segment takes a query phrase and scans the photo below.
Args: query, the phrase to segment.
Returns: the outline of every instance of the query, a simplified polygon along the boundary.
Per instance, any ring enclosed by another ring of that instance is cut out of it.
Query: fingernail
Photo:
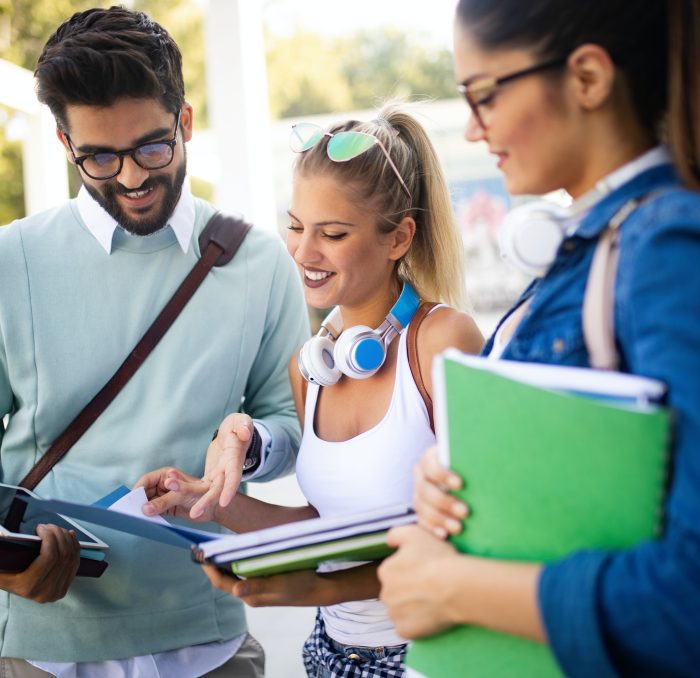
[[[447,479],[448,485],[451,489],[460,489],[462,485],[461,477],[453,474],[449,474]]]
[[[452,505],[451,511],[453,515],[459,518],[464,518],[467,514],[467,508],[465,504],[461,502],[454,502]]]
[[[435,526],[433,529],[434,534],[440,539],[446,539],[448,535],[446,530],[442,527]]]
[[[461,522],[453,519],[447,519],[446,524],[448,530],[451,534],[455,534],[460,532],[462,527]]]
[[[146,515],[155,515],[156,511],[154,507],[149,503],[146,503],[142,508],[143,513]]]
[[[175,480],[171,479],[167,480],[166,480],[164,484],[165,488],[171,491],[179,491],[179,485]]]
[[[201,508],[197,507],[193,507],[190,512],[190,517],[194,519],[198,518],[202,515],[203,511]]]

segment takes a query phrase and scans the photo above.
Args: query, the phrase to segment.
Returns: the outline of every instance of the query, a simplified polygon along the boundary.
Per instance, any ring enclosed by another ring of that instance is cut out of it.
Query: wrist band
[[[257,469],[260,464],[262,455],[262,440],[256,427],[253,427],[253,432],[249,446],[243,466],[243,471],[253,471]]]

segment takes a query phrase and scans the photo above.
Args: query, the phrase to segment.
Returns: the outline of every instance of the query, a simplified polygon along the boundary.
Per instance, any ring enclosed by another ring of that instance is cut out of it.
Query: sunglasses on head
[[[314,146],[325,137],[329,137],[327,148],[327,155],[333,162],[346,162],[357,157],[374,146],[379,146],[409,199],[412,203],[412,195],[384,145],[378,138],[368,133],[357,131],[346,131],[334,133],[328,132],[318,125],[311,123],[297,123],[292,126],[290,137],[290,146],[293,151],[299,153],[305,152]]]

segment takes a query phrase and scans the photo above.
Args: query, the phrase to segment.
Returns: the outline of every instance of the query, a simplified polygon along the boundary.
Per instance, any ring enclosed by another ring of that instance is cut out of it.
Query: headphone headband
[[[399,324],[401,329],[406,327],[415,314],[420,304],[420,299],[415,291],[409,283],[404,282],[401,294],[389,313],[389,315],[394,317]]]

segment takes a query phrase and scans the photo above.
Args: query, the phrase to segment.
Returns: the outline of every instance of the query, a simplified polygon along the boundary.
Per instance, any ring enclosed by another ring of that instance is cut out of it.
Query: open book
[[[656,536],[661,527],[670,434],[669,414],[660,402],[666,389],[662,383],[637,376],[589,369],[472,357],[450,349],[433,362],[438,445],[443,461],[465,479],[464,488],[457,493],[471,508],[462,533],[450,539],[460,551],[480,556],[519,561],[549,562],[581,549],[625,549]],[[561,674],[549,649],[544,645],[477,627],[462,626],[412,644],[406,661],[415,673],[435,678],[458,676],[513,678],[557,676]]]
[[[393,505],[343,516],[310,519],[240,534],[211,532],[169,522],[161,517],[147,517],[139,510],[147,500],[142,487],[129,493],[128,488],[119,488],[96,504],[86,505],[51,499],[41,500],[35,497],[27,500],[36,507],[53,511],[91,523],[118,530],[192,551],[197,562],[211,562],[223,570],[239,576],[258,576],[287,571],[314,568],[324,561],[361,562],[382,558],[392,552],[386,543],[386,533],[391,527],[416,522],[415,514],[409,506]]]

